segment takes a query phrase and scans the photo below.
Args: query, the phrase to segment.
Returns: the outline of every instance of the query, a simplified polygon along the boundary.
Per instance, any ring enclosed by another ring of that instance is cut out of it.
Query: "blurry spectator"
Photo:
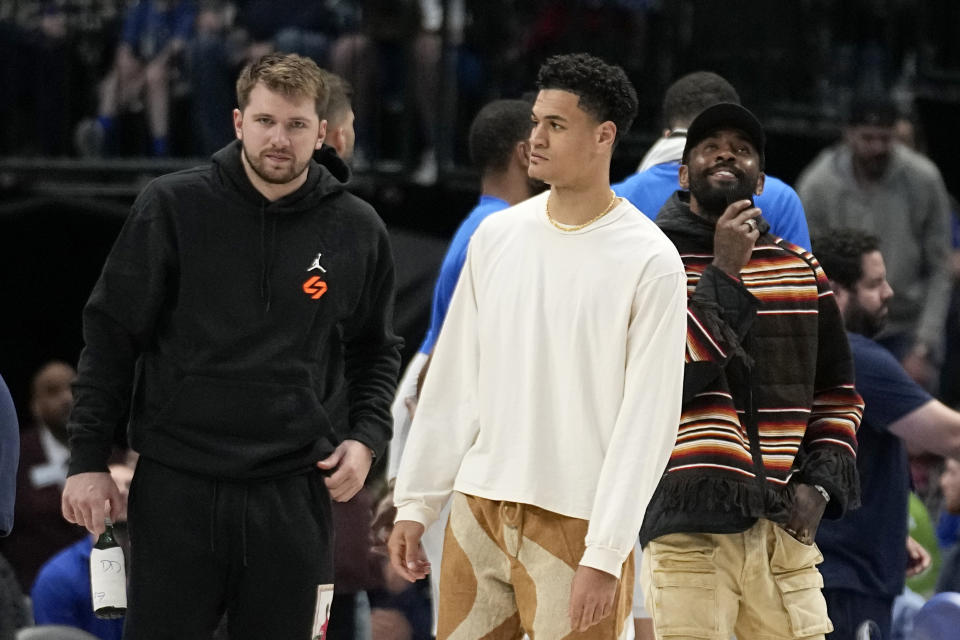
[[[381,583],[374,571],[376,565],[370,549],[369,533],[371,525],[373,505],[371,496],[367,489],[362,490],[347,502],[332,502],[332,513],[334,528],[334,594],[330,612],[329,625],[324,640],[357,640],[361,623],[357,618],[358,595]]]
[[[322,74],[329,92],[326,114],[327,125],[324,145],[332,148],[345,163],[350,163],[353,157],[356,137],[355,126],[355,115],[352,104],[353,89],[348,82],[336,74],[323,70]]]
[[[169,152],[169,129],[171,89],[180,55],[192,34],[196,11],[194,0],[140,0],[129,7],[125,16],[120,43],[115,53],[114,66],[102,83],[100,89],[100,104],[96,121],[86,121],[78,133],[82,155],[99,155],[103,150],[116,151],[117,116],[122,112],[145,109],[150,137],[150,153],[155,156],[166,156]]]
[[[35,624],[60,624],[82,629],[103,640],[118,640],[122,639],[123,619],[99,619],[93,612],[90,575],[90,554],[96,539],[92,534],[54,555],[40,570],[31,591]],[[126,464],[110,464],[110,475],[118,487],[122,500],[126,501],[133,476],[133,468]],[[114,532],[125,553],[129,553],[126,521],[114,521]]]
[[[218,0],[200,2],[195,28],[195,37],[189,42],[187,55],[191,96],[192,119],[196,133],[193,152],[205,156],[211,155],[231,141],[235,136],[232,120],[225,116],[236,105],[235,80],[239,69],[246,60],[246,45],[243,35],[236,30],[234,23],[235,8],[233,4]]]
[[[0,86],[4,86],[4,99],[0,100],[0,152],[23,154],[65,155],[73,150],[71,133],[78,119],[95,108],[95,85],[105,73],[103,60],[114,48],[117,17],[126,0],[29,0],[0,4]]]
[[[425,580],[411,585],[385,565],[384,571],[388,576],[385,588],[372,591],[370,595],[371,604],[372,640],[430,640],[435,636],[431,632],[431,612],[429,586]]]
[[[803,171],[797,188],[806,211],[809,225],[815,235],[832,228],[850,227],[877,234],[887,261],[889,283],[898,294],[891,301],[888,329],[878,336],[878,341],[893,352],[913,379],[928,388],[932,388],[943,354],[943,338],[950,294],[950,208],[948,196],[940,173],[930,160],[893,140],[897,111],[888,99],[862,99],[853,106],[843,142],[825,150]]]
[[[944,470],[940,477],[940,486],[943,493],[944,508],[949,514],[960,515],[960,461],[949,457],[946,461]],[[949,591],[960,591],[960,541],[947,550],[936,587],[936,592]]]
[[[425,20],[425,15],[435,17],[433,11],[425,14],[418,0],[363,0],[360,30],[342,37],[334,44],[330,54],[331,69],[354,86],[358,136],[357,159],[361,167],[378,158],[382,140],[389,131],[404,127],[384,125],[384,113],[400,114],[409,102],[416,105],[417,120],[407,124],[420,125],[418,132],[423,143],[422,164],[418,167],[420,182],[429,183],[436,179],[435,150],[435,128],[438,113],[441,40],[438,31],[439,25]]]
[[[230,121],[221,115],[236,105],[233,81],[242,65],[272,51],[294,53],[311,58],[320,66],[328,65],[330,47],[337,36],[357,22],[357,9],[350,3],[334,0],[317,0],[307,3],[291,0],[249,0],[233,3],[222,0],[202,0],[199,5],[195,39],[190,42],[188,55],[192,98],[193,119],[198,129],[197,151],[205,155],[211,154],[229,142],[235,136]]]
[[[0,554],[0,640],[15,640],[17,630],[30,624],[30,617],[26,599],[10,564],[4,557]]]
[[[325,136],[322,147],[314,152],[314,160],[330,169],[339,180],[348,181],[350,176],[349,169],[354,153],[356,135],[354,126],[355,118],[352,103],[353,88],[342,77],[321,68],[321,73],[329,94],[325,118],[327,122]]]
[[[858,434],[858,464],[862,496],[860,509],[852,511],[840,520],[822,522],[816,541],[825,559],[821,567],[825,585],[824,591],[835,630],[831,638],[853,638],[857,628],[868,618],[876,622],[885,638],[890,636],[893,600],[904,590],[905,575],[915,574],[931,560],[908,536],[907,508],[910,480],[907,452],[960,457],[960,414],[944,405],[911,379],[889,352],[871,339],[882,329],[894,291],[887,282],[879,239],[859,230],[829,229],[815,239],[814,252],[830,279],[846,327],[855,363],[856,388],[865,401],[864,416]],[[857,544],[869,535],[872,544]]]
[[[21,432],[20,467],[18,472],[14,529],[10,536],[0,540],[0,551],[11,563],[25,592],[29,589],[40,566],[54,553],[84,536],[84,529],[62,519],[60,500],[62,487],[66,479],[68,457],[66,424],[73,401],[71,386],[76,374],[74,368],[64,362],[52,361],[41,367],[32,380],[30,408],[35,424]]]
[[[19,427],[16,411],[8,388],[4,380],[0,376],[0,537],[9,535],[14,525],[14,515],[17,473],[19,461],[20,443]]]
[[[722,102],[740,104],[740,98],[733,86],[721,76],[711,72],[700,71],[684,75],[670,86],[664,96],[662,109],[665,128],[662,136],[647,152],[638,168],[639,172],[612,186],[618,195],[626,198],[651,219],[655,219],[662,206],[679,187],[678,171],[685,142],[687,127],[698,114],[709,106]],[[802,205],[795,191],[779,179],[766,174],[763,192],[754,198],[755,203],[771,226],[771,232],[804,249],[809,249],[810,241]]]
[[[0,536],[5,536],[9,534],[14,524],[14,504],[17,470],[20,446],[17,416],[13,402],[4,380],[0,376]],[[16,629],[26,624],[27,618],[23,594],[12,568],[4,557],[0,555],[0,640],[12,640]]]
[[[247,0],[239,3],[238,26],[245,31],[250,47],[247,59],[253,59],[274,51],[298,54],[312,59],[320,66],[327,65],[332,42],[347,25],[352,25],[356,20],[351,3],[338,2],[334,0],[314,0],[308,3],[295,0]]]
[[[926,603],[915,616],[911,633],[908,640],[954,640],[957,636],[960,625],[960,593],[951,592],[937,594]]]

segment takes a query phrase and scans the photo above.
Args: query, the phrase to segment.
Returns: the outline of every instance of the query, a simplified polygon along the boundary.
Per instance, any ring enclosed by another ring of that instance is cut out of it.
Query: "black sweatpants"
[[[181,472],[141,456],[130,489],[128,513],[131,547],[129,599],[123,639],[128,640],[209,640],[225,610],[230,640],[309,639],[315,612],[318,585],[333,583],[331,502],[320,471],[264,481],[232,482]]]

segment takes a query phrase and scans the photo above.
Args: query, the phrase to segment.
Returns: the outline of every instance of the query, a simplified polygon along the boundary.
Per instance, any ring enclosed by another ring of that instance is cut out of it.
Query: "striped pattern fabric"
[[[864,407],[848,375],[829,366],[835,358],[822,343],[836,342],[836,353],[849,361],[849,351],[828,279],[812,254],[779,238],[776,242],[754,247],[753,256],[741,273],[742,284],[757,303],[756,314],[743,346],[754,357],[753,390],[761,459],[766,480],[778,486],[787,484],[798,450],[802,448],[839,447],[851,455],[856,455],[856,433]],[[743,398],[735,400],[722,376],[684,405],[677,442],[667,468],[668,473],[696,469],[711,469],[748,478],[756,477],[750,441],[745,424]],[[733,352],[722,337],[713,332],[694,295],[714,255],[680,250],[686,270],[689,296],[686,362],[728,362]]]
[[[793,482],[822,485],[831,497],[824,516],[832,519],[859,503],[859,479],[856,467],[856,436],[864,406],[853,385],[853,363],[839,310],[827,278],[816,259],[808,252],[768,233],[759,238],[738,280],[713,266],[714,223],[691,212],[684,192],[676,192],[660,212],[656,222],[679,250],[688,280],[688,320],[682,411],[677,441],[644,518],[639,537],[642,545],[663,535],[681,532],[726,533],[747,530],[758,517],[781,522],[793,507]]]
[[[754,360],[752,379],[759,446],[766,480],[778,486],[787,484],[799,449],[835,446],[855,456],[856,434],[864,406],[844,368],[830,367],[835,360],[850,358],[839,314],[825,274],[811,254],[778,238],[776,242],[755,247],[750,261],[741,273],[742,284],[757,303],[756,314],[743,345]],[[677,443],[667,468],[668,473],[697,469],[711,469],[752,479],[757,473],[744,418],[744,398],[734,399],[722,375],[710,387],[700,390],[683,408]],[[680,250],[688,278],[689,305],[686,362],[726,363],[733,355],[729,344],[712,329],[693,295],[714,255]]]

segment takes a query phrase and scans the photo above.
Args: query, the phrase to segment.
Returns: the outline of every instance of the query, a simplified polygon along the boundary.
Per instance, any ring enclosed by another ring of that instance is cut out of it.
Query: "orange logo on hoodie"
[[[322,280],[319,276],[313,276],[303,283],[302,287],[304,292],[309,295],[315,300],[320,298],[326,292],[328,287],[326,282]]]

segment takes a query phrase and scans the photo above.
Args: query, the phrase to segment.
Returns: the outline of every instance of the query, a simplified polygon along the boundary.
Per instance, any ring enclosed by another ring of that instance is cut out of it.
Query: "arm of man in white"
[[[406,520],[418,522],[427,527],[435,521],[452,491],[462,460],[474,441],[479,428],[477,397],[479,351],[478,344],[477,310],[472,271],[472,246],[453,295],[450,306],[434,351],[430,369],[430,375],[426,377],[418,407],[402,454],[395,487],[396,521]]]
[[[641,284],[635,295],[633,313],[628,332],[623,399],[602,466],[586,539],[586,549],[580,563],[619,577],[622,563],[632,549],[649,502],[658,484],[676,440],[680,415],[683,378],[687,299],[685,274],[681,271],[659,276]]]

